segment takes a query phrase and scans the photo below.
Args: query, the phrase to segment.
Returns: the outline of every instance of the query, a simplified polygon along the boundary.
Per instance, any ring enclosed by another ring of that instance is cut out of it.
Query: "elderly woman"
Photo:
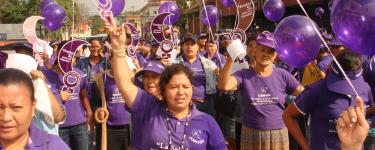
[[[229,90],[236,86],[240,89],[243,99],[244,106],[243,123],[241,134],[241,149],[252,150],[252,149],[256,150],[260,149],[265,150],[270,149],[285,150],[289,149],[289,145],[288,132],[282,119],[282,113],[284,109],[285,99],[286,95],[289,94],[297,95],[304,89],[294,77],[283,69],[277,68],[273,65],[276,55],[273,42],[272,35],[270,32],[263,32],[258,36],[256,48],[254,55],[256,62],[254,68],[252,68],[241,70],[232,75],[230,73],[233,63],[233,59],[228,57],[228,60],[223,69],[220,75],[219,86],[222,90]]]
[[[33,84],[30,77],[22,71],[15,69],[2,69],[0,72],[0,142],[0,149],[43,149],[52,150],[56,149],[65,150],[69,150],[69,148],[59,137],[54,135],[50,135],[38,129],[31,124],[33,116],[35,115],[35,109],[36,101],[34,97],[34,89]]]
[[[132,139],[139,145],[132,145],[134,149],[213,149],[217,150],[226,149],[223,136],[217,124],[213,118],[208,115],[198,111],[192,101],[192,74],[187,68],[182,65],[172,65],[166,68],[161,75],[160,80],[160,92],[163,100],[159,101],[153,96],[149,95],[143,90],[132,84],[131,77],[131,72],[126,63],[125,58],[126,54],[123,49],[126,39],[123,27],[119,28],[115,27],[116,23],[113,21],[113,17],[109,17],[112,23],[105,21],[105,27],[110,33],[112,41],[113,53],[112,65],[113,63],[114,76],[120,92],[124,98],[127,106],[132,114],[133,131],[139,133],[140,139]]]

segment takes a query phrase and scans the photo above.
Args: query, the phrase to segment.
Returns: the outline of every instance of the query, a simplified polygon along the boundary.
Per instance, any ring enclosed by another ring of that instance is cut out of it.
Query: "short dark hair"
[[[91,38],[91,40],[90,38],[88,42],[91,44],[93,41],[98,41],[102,46],[102,40],[99,38]]]
[[[16,84],[25,86],[28,91],[30,95],[31,100],[33,101],[35,100],[34,93],[34,87],[31,79],[29,75],[20,70],[12,68],[7,68],[5,69],[1,69],[0,72],[0,85],[7,86]]]
[[[356,71],[362,67],[363,61],[362,56],[359,54],[348,49],[344,49],[346,50],[341,51],[336,57],[337,60],[340,64],[342,68],[345,72],[349,72]],[[334,66],[337,71],[338,69],[338,67],[335,63]]]
[[[256,41],[258,34],[259,33],[255,32],[253,33],[252,33],[247,36],[246,45],[248,45],[250,41]]]
[[[193,74],[191,70],[185,66],[181,64],[173,64],[169,66],[165,68],[165,69],[162,73],[160,77],[159,83],[160,91],[160,92],[163,97],[165,97],[165,92],[166,86],[174,75],[181,74],[182,74],[186,75],[190,82],[191,84],[193,80]]]

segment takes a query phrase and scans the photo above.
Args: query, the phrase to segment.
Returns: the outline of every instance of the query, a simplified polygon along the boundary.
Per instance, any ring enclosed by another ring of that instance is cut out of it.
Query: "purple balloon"
[[[221,1],[223,5],[224,6],[228,8],[229,7],[233,6],[235,4],[233,0],[221,0]]]
[[[325,11],[324,10],[322,7],[317,7],[315,10],[315,15],[321,18],[324,14]]]
[[[200,16],[201,22],[205,25],[215,26],[217,23],[219,19],[219,15],[218,10],[215,6],[211,5],[207,5],[205,10],[204,7],[200,12]]]
[[[60,5],[56,4],[51,4],[53,5],[48,5],[43,11],[42,9],[43,14],[46,14],[43,17],[45,18],[43,22],[45,27],[49,30],[51,31],[55,31],[59,29],[63,26],[64,26],[67,16],[66,12],[65,11]]]
[[[162,13],[169,12],[173,14],[174,15],[166,17],[165,21],[164,19],[164,24],[168,25],[172,25],[176,23],[178,20],[180,16],[180,10],[175,2],[167,1],[169,2],[165,2],[160,5],[158,12],[159,14]]]
[[[267,0],[264,4],[263,8],[263,12],[266,18],[271,21],[274,22],[278,21],[284,16],[285,10],[285,6],[282,0]]]
[[[39,8],[40,12],[40,13],[43,17],[45,15],[43,11],[47,6],[53,4],[58,4],[53,0],[45,0],[41,1]]]
[[[125,6],[125,0],[110,0],[112,1],[112,5],[111,10],[114,17],[119,16],[123,10]],[[104,5],[104,3],[105,5],[107,1],[110,1],[108,0],[99,0],[100,3]]]
[[[335,0],[333,4],[332,9],[330,16],[331,18],[331,25],[337,39],[341,42],[347,47],[354,51],[364,55],[370,55],[375,54],[375,0]]]
[[[321,41],[318,34],[314,29],[313,24],[311,24],[310,19],[304,16],[298,15],[294,15],[286,18],[281,21],[277,26],[275,30],[274,37],[276,47],[276,51],[280,59],[284,62],[291,66],[296,67],[300,67],[304,66],[313,60],[317,55],[319,51]],[[314,22],[314,26],[317,27],[317,26]]]

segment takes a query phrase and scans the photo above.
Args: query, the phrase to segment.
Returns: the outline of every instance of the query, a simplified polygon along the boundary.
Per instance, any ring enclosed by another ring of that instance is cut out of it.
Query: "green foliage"
[[[39,14],[38,9],[39,11],[39,6],[40,0],[29,0],[29,2],[16,0],[1,0],[0,11],[0,23],[10,24],[11,23],[22,23],[28,16],[37,15]]]
[[[181,28],[185,28],[185,26],[187,22],[187,14],[186,14],[182,12],[188,8],[187,4],[185,0],[176,0],[176,3],[180,9],[181,13],[181,14],[176,24],[174,25],[179,27]],[[194,2],[196,1],[192,1],[190,2]]]
[[[92,35],[94,35],[99,34],[103,32],[102,29],[104,28],[102,22],[101,17],[99,15],[95,15],[95,16],[90,17],[90,27]]]
[[[0,23],[9,24],[16,24],[23,23],[23,22],[27,17],[35,15],[40,15],[39,7],[42,0],[0,0],[3,2],[0,6]],[[71,0],[55,0],[58,4],[64,8],[68,16],[67,20],[64,27],[57,31],[51,32],[47,30],[45,30],[45,34],[44,35],[53,39],[60,38],[63,31],[68,31],[70,34],[72,25],[73,17],[73,1]],[[75,24],[82,17],[79,10],[80,10],[78,5],[75,5],[74,15],[75,19],[74,19]]]

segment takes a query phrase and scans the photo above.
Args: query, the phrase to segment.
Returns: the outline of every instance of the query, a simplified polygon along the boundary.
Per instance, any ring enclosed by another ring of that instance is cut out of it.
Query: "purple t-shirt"
[[[156,100],[156,98],[148,94],[143,90],[138,88],[138,92],[134,103],[131,110],[132,115],[133,132],[137,134],[137,138],[132,135],[132,146],[136,149],[144,150],[145,149],[168,149],[168,129],[166,119],[166,111],[165,113],[166,106],[163,102]],[[210,116],[199,111],[193,106],[189,120],[185,141],[185,148],[196,150],[226,150],[227,148],[225,144],[223,135],[215,120]],[[170,149],[179,149],[184,131],[186,118],[178,120],[171,114],[167,114],[170,115],[172,144]]]
[[[105,89],[105,93],[107,105],[107,108],[109,112],[109,116],[108,121],[107,120],[108,125],[115,126],[125,125],[129,124],[129,115],[127,110],[125,106],[125,102],[121,94],[118,89],[116,84],[114,78],[110,77],[107,74],[106,76]]]
[[[330,91],[326,86],[326,80],[321,80],[311,85],[306,87],[304,91],[294,100],[296,106],[302,114],[310,114],[311,120],[311,149],[315,150],[341,149],[340,142],[336,130],[336,121],[340,116],[340,114],[344,111],[350,106],[355,106],[356,103],[355,96],[350,96],[342,94],[335,93]],[[363,99],[366,106],[372,106],[373,102],[372,95],[369,86],[364,82],[362,87],[356,87],[356,89],[359,94]]]
[[[215,53],[213,57],[212,58],[208,58],[208,53],[207,53],[203,56],[209,59],[215,63],[217,67],[221,68],[225,65],[226,61],[225,57],[223,55],[219,53]]]
[[[372,96],[375,96],[375,58],[374,56],[368,59],[365,59],[365,62],[363,64],[363,77],[364,79],[368,84],[372,92]],[[367,117],[371,117],[372,122],[371,125],[372,128],[375,128],[375,115],[372,115],[372,118],[371,116],[367,116]],[[374,100],[374,97],[373,98]]]
[[[29,136],[30,136],[27,144],[25,148],[27,150],[57,150],[55,149],[62,150],[70,150],[70,149],[61,138],[55,135],[51,135],[37,128],[32,124],[31,124],[29,128]],[[4,149],[0,144],[0,150],[4,150]]]
[[[63,104],[65,108],[66,114],[66,119],[64,123],[59,126],[61,127],[68,127],[84,123],[86,122],[86,114],[81,101],[80,96],[79,94],[82,88],[86,88],[87,84],[86,75],[80,70],[76,68],[73,69],[79,73],[81,77],[80,84],[72,89],[71,90],[70,98]],[[46,77],[46,78],[51,85],[51,88],[56,88],[59,92],[59,94],[61,90],[65,90],[66,88],[62,81],[63,81],[63,74],[58,74],[52,70],[44,69],[43,72]]]
[[[258,76],[252,68],[249,69],[241,70],[235,73],[234,76],[236,79],[243,98],[244,107],[243,120],[243,124],[248,127],[257,129],[262,130],[269,130],[285,128],[285,125],[282,118],[282,114],[284,110],[284,105],[286,96],[291,94],[300,84],[292,75],[283,69],[279,68],[273,68],[272,74],[267,77],[262,77]]]
[[[328,72],[333,61],[333,57],[330,55],[326,55],[328,56],[325,56],[322,58],[321,59],[318,63],[317,66],[320,70],[326,73]]]
[[[98,63],[94,65],[92,65],[92,70],[91,72],[90,83],[92,80],[95,76],[96,75],[99,73],[100,73],[100,64]]]
[[[185,66],[189,68],[193,73],[193,87],[194,85],[193,92],[193,99],[199,99],[204,100],[206,97],[206,76],[205,71],[203,67],[203,65],[198,56],[197,59],[192,63],[191,63],[187,60],[184,58],[183,57],[183,62]]]

